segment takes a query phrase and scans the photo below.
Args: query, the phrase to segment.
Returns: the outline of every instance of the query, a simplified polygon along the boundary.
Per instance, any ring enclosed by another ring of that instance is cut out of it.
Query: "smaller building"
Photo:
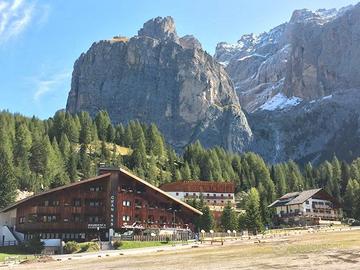
[[[284,195],[268,206],[276,209],[275,223],[281,223],[299,225],[309,225],[332,224],[340,223],[342,216],[342,209],[340,203],[332,196],[324,190],[320,188],[321,189],[313,189],[304,191],[288,193]]]
[[[200,181],[196,180],[190,180],[186,181],[180,181],[169,183],[164,184],[159,188],[166,192],[170,195],[178,199],[190,203],[193,199],[198,199],[203,195],[204,202],[208,205],[214,216],[216,220],[220,220],[221,213],[229,201],[231,205],[235,207],[235,187],[234,183],[226,182]]]

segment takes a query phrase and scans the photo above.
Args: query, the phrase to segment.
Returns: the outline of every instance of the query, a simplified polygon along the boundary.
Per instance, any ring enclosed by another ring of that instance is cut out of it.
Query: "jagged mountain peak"
[[[161,40],[168,40],[177,41],[178,39],[174,20],[171,16],[167,16],[165,17],[158,17],[151,19],[144,23],[142,28],[138,31],[138,35],[141,36],[145,36]]]
[[[100,110],[107,110],[114,123],[124,123],[136,119],[148,123],[155,123],[163,133],[168,143],[179,150],[198,139],[207,147],[218,145],[233,151],[242,151],[248,146],[252,138],[252,134],[244,114],[241,109],[238,98],[229,77],[221,65],[216,62],[209,54],[202,50],[200,42],[194,37],[190,35],[179,38],[176,32],[174,21],[171,17],[158,17],[146,22],[138,35],[127,40],[121,37],[117,37],[111,41],[94,43],[92,47],[75,62],[70,92],[67,103],[67,111],[72,112],[87,111],[93,116]]]

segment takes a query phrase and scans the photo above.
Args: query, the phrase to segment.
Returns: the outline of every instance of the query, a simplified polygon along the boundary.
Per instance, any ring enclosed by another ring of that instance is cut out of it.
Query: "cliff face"
[[[360,113],[360,49],[359,43],[360,33],[360,4],[336,10],[319,10],[314,12],[309,10],[298,10],[293,12],[290,21],[260,35],[243,35],[236,44],[218,43],[214,57],[225,67],[233,81],[242,106],[248,113],[248,119],[254,137],[251,150],[261,154],[268,162],[274,163],[292,159],[304,162],[308,161],[319,162],[336,154],[339,158],[349,160],[358,157],[360,141],[359,125]]]
[[[342,89],[348,89],[360,86],[359,72],[360,58],[360,48],[357,41],[360,34],[360,4],[356,6],[351,6],[338,10],[320,10],[313,12],[307,9],[294,11],[289,22],[257,36],[252,34],[241,37],[237,44],[218,43],[216,50],[215,58],[224,65],[234,83],[242,105],[247,111],[252,112],[261,109],[262,105],[279,93],[283,94],[289,98],[295,97],[308,101],[325,96]]]
[[[193,36],[177,37],[174,21],[171,17],[162,18],[158,17],[145,23],[138,35],[129,39],[120,38],[94,43],[88,51],[80,56],[75,63],[73,72],[71,88],[67,103],[67,110],[73,113],[84,110],[94,115],[100,110],[107,110],[114,123],[125,122],[134,119],[149,123],[156,123],[165,136],[168,143],[179,149],[198,139],[206,146],[219,145],[234,151],[243,151],[252,139],[252,134],[245,117],[240,107],[239,101],[229,77],[221,65],[214,61],[212,57],[201,49],[200,43]]]

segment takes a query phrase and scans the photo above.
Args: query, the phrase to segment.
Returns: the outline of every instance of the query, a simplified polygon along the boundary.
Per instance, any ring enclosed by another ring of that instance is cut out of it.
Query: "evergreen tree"
[[[14,170],[13,165],[12,155],[10,147],[10,142],[9,138],[4,129],[0,129],[0,209],[4,208],[15,200],[16,194],[16,186]],[[4,126],[1,120],[0,122],[0,126]]]
[[[199,226],[200,230],[204,230],[208,232],[213,229],[215,224],[213,215],[211,212],[209,207],[207,206],[203,206],[201,211],[202,211],[203,214],[200,218]]]
[[[91,175],[91,161],[87,153],[87,148],[85,144],[82,144],[80,150],[79,160],[79,164],[80,172],[83,178],[89,178]]]
[[[260,206],[260,199],[259,194],[256,188],[251,188],[249,192],[248,200],[246,204],[246,223],[247,229],[253,233],[253,234],[257,234],[258,232],[262,231],[263,227],[263,224],[261,219]]]
[[[80,144],[86,144],[84,145],[90,144],[93,138],[92,131],[92,126],[93,128],[92,121],[92,120],[87,112],[81,112],[79,116],[80,124],[81,127],[80,128],[79,140]]]
[[[107,138],[108,132],[108,128],[111,123],[108,113],[105,111],[99,111],[95,118],[96,127],[97,127],[98,138],[101,140],[105,141]]]
[[[147,132],[147,139],[148,143],[147,150],[148,153],[152,152],[154,155],[159,157],[159,158],[163,157],[165,153],[165,149],[163,140],[161,135],[159,131],[155,125],[153,124],[151,124],[148,129]]]
[[[190,180],[191,178],[191,173],[190,168],[187,162],[186,161],[183,167],[181,167],[180,172],[183,179],[184,180]]]
[[[231,231],[236,230],[238,226],[238,222],[237,218],[236,213],[232,208],[232,207],[229,201],[225,207],[224,207],[221,218],[221,225],[224,231],[230,230]]]

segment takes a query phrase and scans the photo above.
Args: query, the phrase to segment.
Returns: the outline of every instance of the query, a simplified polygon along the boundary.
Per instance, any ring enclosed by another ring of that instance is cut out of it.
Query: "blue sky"
[[[41,118],[46,118],[53,115],[57,110],[65,107],[68,92],[70,88],[72,67],[74,62],[81,53],[86,51],[94,41],[111,38],[116,35],[133,36],[146,20],[158,16],[170,16],[174,17],[179,35],[192,34],[198,38],[206,50],[212,54],[217,43],[221,41],[234,42],[243,34],[252,32],[257,33],[266,31],[279,24],[289,20],[293,10],[301,8],[306,8],[314,10],[320,8],[337,8],[357,3],[359,1],[343,0],[185,0],[180,1],[162,0],[157,1],[143,0],[109,0],[105,1],[79,0],[68,1],[60,0],[0,0],[0,109],[6,109],[12,112],[17,112],[30,116],[35,115]]]

